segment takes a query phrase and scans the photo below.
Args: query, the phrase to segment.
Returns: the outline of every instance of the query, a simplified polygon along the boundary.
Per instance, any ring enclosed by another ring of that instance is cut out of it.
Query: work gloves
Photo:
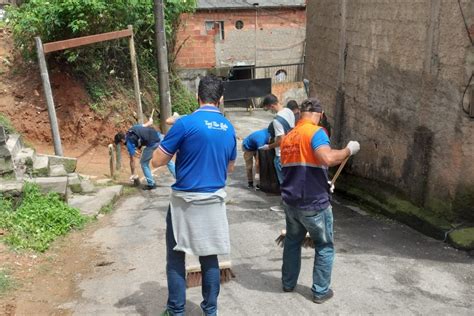
[[[349,142],[346,147],[347,148],[349,149],[350,153],[351,156],[356,154],[358,153],[360,149],[360,145],[359,142],[355,141],[349,141]]]
[[[270,149],[268,144],[266,144],[258,148],[260,150],[269,150]]]
[[[333,181],[327,181],[327,182],[329,186],[329,190],[331,194],[334,193],[335,187],[335,185],[331,182]]]

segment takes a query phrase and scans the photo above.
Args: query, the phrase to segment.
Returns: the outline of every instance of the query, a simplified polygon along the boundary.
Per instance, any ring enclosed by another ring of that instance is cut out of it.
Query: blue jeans
[[[176,245],[173,231],[170,208],[168,210],[166,221],[167,225],[166,231],[167,261],[166,269],[168,285],[168,293],[167,310],[174,315],[184,315],[186,296],[185,263],[185,253],[180,251],[174,251],[173,249]],[[211,255],[209,256],[200,256],[199,259],[201,265],[202,277],[202,292],[203,300],[200,305],[205,315],[217,315],[217,300],[220,289],[220,273],[218,259],[217,255]]]
[[[152,146],[146,146],[143,151],[141,156],[140,163],[143,173],[149,186],[153,186],[155,183],[150,167],[150,162],[153,156],[153,152],[158,148],[159,144],[158,143]],[[170,160],[167,165],[168,169],[173,176],[175,178],[176,178],[175,167],[175,163],[171,160]]]
[[[277,177],[280,185],[282,184],[283,179],[282,168],[281,163],[280,156],[275,156],[274,160],[274,164],[276,172]]]
[[[319,297],[325,295],[329,289],[334,258],[333,233],[333,222],[332,207],[319,211],[303,211],[285,204],[286,224],[286,236],[284,242],[282,273],[282,283],[284,288],[292,289],[296,286],[301,266],[301,244],[308,231],[315,245],[315,255],[313,269],[313,280],[312,291],[314,296]]]

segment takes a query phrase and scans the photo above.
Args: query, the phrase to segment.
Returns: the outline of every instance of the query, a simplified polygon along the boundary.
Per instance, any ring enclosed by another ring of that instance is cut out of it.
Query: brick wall
[[[199,68],[207,68],[240,65],[254,65],[257,59],[257,65],[265,65],[301,62],[303,57],[306,18],[304,9],[259,9],[257,17],[257,31],[255,31],[256,12],[251,10],[201,11],[191,14],[182,15],[182,22],[177,34],[176,52],[177,56],[175,63],[178,68],[192,69]],[[224,21],[224,40],[220,39],[217,26],[214,30],[206,31],[205,21]],[[236,29],[235,24],[239,19],[244,25],[242,29]],[[257,46],[257,54],[254,52]]]
[[[472,70],[469,64],[473,54],[457,1],[445,0],[410,0],[388,1],[344,0],[315,0],[308,2],[308,16],[314,17],[308,20],[306,72],[311,81],[311,92],[322,100],[330,117],[339,129],[340,147],[351,139],[360,140],[362,148],[361,152],[352,162],[350,171],[356,175],[390,184],[403,191],[414,203],[446,216],[469,216],[474,219],[474,140],[474,123],[461,111],[462,93]],[[466,15],[470,5],[468,0],[462,0],[462,5]]]

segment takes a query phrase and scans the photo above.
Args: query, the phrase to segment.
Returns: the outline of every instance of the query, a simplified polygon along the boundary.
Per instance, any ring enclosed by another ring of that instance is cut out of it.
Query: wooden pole
[[[111,144],[108,145],[109,159],[109,165],[111,178],[114,178],[115,171],[114,166],[114,146]]]
[[[167,50],[165,27],[164,7],[163,0],[154,0],[155,31],[155,37],[157,56],[157,61],[159,73],[160,114],[161,120],[160,124],[161,130],[164,134],[168,131],[169,127],[165,122],[171,115],[171,100],[169,80],[168,55]]]
[[[133,76],[134,87],[135,97],[137,104],[138,119],[140,124],[143,124],[144,121],[142,107],[140,91],[138,71],[136,56],[136,53],[134,43],[133,26],[129,24],[128,28],[131,32],[131,36],[129,38],[129,44],[131,59],[132,72]]]
[[[54,145],[55,155],[59,156],[63,156],[63,152],[61,142],[58,124],[56,114],[51,86],[48,71],[42,42],[40,37],[35,37],[35,39],[40,70],[43,86],[44,91],[47,104],[51,130]]]
[[[116,170],[120,170],[121,168],[121,145],[120,143],[116,145]]]

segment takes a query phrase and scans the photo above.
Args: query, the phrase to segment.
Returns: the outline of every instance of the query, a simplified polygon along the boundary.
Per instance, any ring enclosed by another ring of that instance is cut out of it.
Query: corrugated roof
[[[254,8],[254,3],[258,3],[258,7],[304,7],[306,0],[197,0],[197,9],[233,9]]]

